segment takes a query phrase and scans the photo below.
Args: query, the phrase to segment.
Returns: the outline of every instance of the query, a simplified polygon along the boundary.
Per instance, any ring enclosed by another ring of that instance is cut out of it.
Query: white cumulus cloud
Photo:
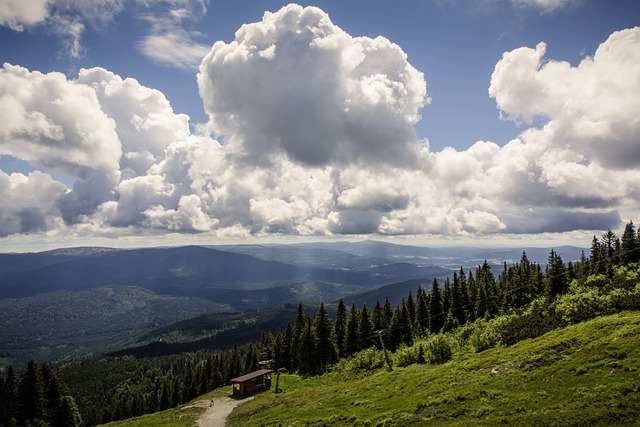
[[[53,0],[34,0],[30,1],[20,0],[5,0],[0,3],[0,25],[7,26],[17,31],[22,31],[25,27],[43,22],[47,18],[49,14],[47,9],[48,5]]]
[[[293,160],[313,166],[341,163],[363,162],[407,164],[415,161],[417,146],[413,125],[419,118],[419,110],[427,102],[424,76],[409,64],[406,54],[396,45],[384,38],[352,37],[331,22],[327,14],[317,8],[290,5],[274,13],[265,13],[262,21],[242,26],[231,43],[217,42],[202,62],[198,78],[201,95],[212,126],[216,132],[223,135],[238,152],[253,161],[263,161],[275,153],[284,153]]]
[[[496,65],[489,90],[503,116],[530,126],[503,147],[491,141],[474,141],[466,151],[446,148],[436,153],[416,137],[413,127],[428,101],[424,76],[411,65],[403,49],[384,38],[353,37],[337,27],[321,9],[290,5],[238,30],[232,43],[217,42],[205,56],[198,75],[201,97],[218,140],[206,134],[190,132],[189,117],[175,113],[163,93],[101,68],[83,69],[74,80],[59,73],[45,74],[6,64],[0,73],[0,154],[28,162],[37,171],[28,175],[0,173],[0,235],[64,231],[92,235],[180,233],[209,233],[215,236],[370,234],[394,235],[411,234],[468,237],[507,233],[540,233],[613,228],[640,209],[640,147],[637,139],[640,113],[640,28],[615,32],[577,66],[546,58],[546,44],[508,51]],[[70,186],[58,181],[48,172],[69,178]]]

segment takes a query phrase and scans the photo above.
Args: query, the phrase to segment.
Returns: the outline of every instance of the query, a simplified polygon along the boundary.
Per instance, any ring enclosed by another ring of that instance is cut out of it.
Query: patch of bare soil
[[[253,397],[240,400],[234,399],[230,397],[223,397],[219,398],[216,398],[212,400],[203,400],[198,402],[194,405],[201,407],[206,407],[206,410],[197,421],[197,425],[200,427],[224,427],[227,417],[233,410],[237,406],[242,403],[253,399]]]

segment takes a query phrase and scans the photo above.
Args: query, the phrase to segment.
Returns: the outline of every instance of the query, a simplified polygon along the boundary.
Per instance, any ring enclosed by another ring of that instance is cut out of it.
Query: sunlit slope
[[[280,385],[284,393],[267,392],[237,408],[231,416],[231,426],[347,425],[396,426],[419,425],[439,426],[496,425],[562,426],[595,425],[640,425],[640,312],[625,312],[556,330],[535,339],[526,340],[509,347],[491,349],[480,353],[458,352],[449,363],[438,365],[413,365],[390,372],[384,369],[360,373],[333,373],[318,377],[303,378],[292,375],[282,375]]]

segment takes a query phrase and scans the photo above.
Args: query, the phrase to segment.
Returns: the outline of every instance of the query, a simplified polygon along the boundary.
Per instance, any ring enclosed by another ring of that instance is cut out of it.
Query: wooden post
[[[393,370],[387,351],[383,338],[383,336],[386,332],[386,330],[378,330],[380,331],[375,331],[375,333],[379,338],[382,347],[384,351],[384,354],[386,362],[388,366],[389,371],[393,371]]]
[[[279,388],[278,390],[279,382],[279,378],[281,373],[285,373],[288,372],[286,368],[279,368],[277,371],[276,383],[275,388],[275,393],[279,393]]]

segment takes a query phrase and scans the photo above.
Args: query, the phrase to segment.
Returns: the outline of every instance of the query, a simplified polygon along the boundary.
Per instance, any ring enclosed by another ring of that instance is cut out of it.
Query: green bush
[[[446,334],[437,334],[428,339],[426,345],[425,357],[426,357],[429,363],[436,364],[444,363],[448,361],[452,358],[454,352],[453,341],[450,335]]]
[[[613,311],[634,310],[640,310],[640,283],[633,290],[621,289],[616,289],[611,292],[608,297],[609,301],[609,305]]]
[[[475,321],[467,323],[455,332],[455,339],[457,340],[459,348],[470,350],[476,352],[480,352],[496,346],[499,341],[499,336],[496,335],[496,331],[489,326],[491,322],[485,319],[479,319]]]
[[[335,365],[333,370],[337,372],[350,372],[365,371],[380,368],[384,365],[384,353],[374,347],[370,347],[357,353],[350,358],[346,359],[340,359],[336,365]]]
[[[397,349],[393,356],[393,360],[395,365],[400,366],[408,366],[414,364],[419,363],[419,357],[420,349],[423,343],[417,343],[412,346],[408,346],[403,344]]]
[[[610,287],[613,289],[617,289],[622,288],[631,291],[640,284],[640,265],[634,263],[632,264],[615,267],[613,276],[610,282]]]
[[[600,295],[600,291],[596,288],[591,288],[586,287],[574,287],[571,293],[566,294],[559,298],[556,305],[556,311],[563,320],[570,324],[578,323],[602,315],[610,313],[611,309],[609,299],[607,296]]]

